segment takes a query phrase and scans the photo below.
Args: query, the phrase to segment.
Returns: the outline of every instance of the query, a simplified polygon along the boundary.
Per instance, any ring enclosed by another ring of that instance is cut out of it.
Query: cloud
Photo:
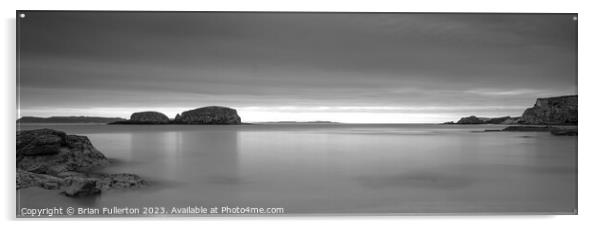
[[[281,107],[292,106],[300,112],[309,112],[339,114],[344,112],[373,113],[414,113],[463,112],[516,113],[516,107],[530,106],[536,97],[576,92],[576,23],[566,14],[370,14],[199,13],[31,12],[21,23],[19,92],[21,113],[27,116],[29,112],[48,115],[86,113],[119,114],[142,109],[191,108],[209,105],[221,105],[241,108],[256,107],[284,112]]]
[[[544,92],[543,90],[529,89],[512,89],[508,90],[498,89],[470,89],[472,90],[467,90],[466,93],[473,94],[489,96],[508,96],[527,95],[531,95],[540,94]]]

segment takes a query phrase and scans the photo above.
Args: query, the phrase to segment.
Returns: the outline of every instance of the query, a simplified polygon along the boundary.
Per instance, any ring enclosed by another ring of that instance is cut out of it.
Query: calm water
[[[136,173],[152,183],[150,187],[135,191],[110,191],[91,199],[73,199],[58,195],[58,191],[49,191],[36,188],[20,190],[18,204],[22,207],[86,206],[101,207],[145,207],[149,206],[184,207],[191,205],[220,206],[283,207],[287,213],[380,213],[539,212],[572,213],[577,205],[577,137],[561,137],[543,133],[494,132],[480,133],[472,132],[478,130],[504,128],[499,126],[399,125],[265,124],[237,126],[134,126],[82,125],[21,125],[20,129],[51,128],[88,136],[96,148],[115,161],[105,172],[115,173],[119,172]]]

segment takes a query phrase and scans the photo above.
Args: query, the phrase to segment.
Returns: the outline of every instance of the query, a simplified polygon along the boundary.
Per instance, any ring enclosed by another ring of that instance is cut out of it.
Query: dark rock
[[[87,175],[85,173],[72,171],[62,171],[64,172],[57,173],[56,176],[60,178],[75,177],[87,177]]]
[[[88,173],[91,169],[108,165],[109,161],[102,153],[95,149],[87,137],[74,135],[67,135],[63,132],[48,129],[17,131],[17,155],[21,157],[17,161],[17,170],[16,177],[17,189],[32,187],[39,187],[47,189],[62,189],[65,195],[72,197],[100,194],[101,190],[138,188],[143,186],[147,183],[139,176],[132,174],[100,174]],[[43,151],[47,149],[56,146],[54,153]]]
[[[576,126],[564,126],[560,127],[552,127],[550,128],[550,132],[552,135],[561,136],[577,136],[578,134],[578,127]]]
[[[108,165],[109,161],[103,154],[96,150],[87,137],[74,135],[67,135],[63,132],[46,129],[19,131],[17,134],[17,152],[18,158],[17,163],[17,167],[26,171],[49,174],[56,174],[66,171],[81,171]],[[53,149],[53,154],[48,153],[47,149]],[[29,142],[29,144],[24,143]]]
[[[50,129],[36,129],[38,130],[18,131],[17,133],[16,146],[17,158],[20,159],[24,156],[49,155],[56,154],[60,153],[60,149],[66,145],[66,134],[63,132]]]
[[[151,111],[147,111],[145,112],[137,112],[132,114],[129,121],[134,122],[147,123],[151,123],[162,124],[169,123],[169,118],[164,114],[159,112]]]
[[[101,189],[97,188],[97,179],[84,178],[78,177],[69,177],[64,179],[63,186],[63,192],[66,196],[73,197],[78,197],[85,196],[96,195],[101,193]]]
[[[187,111],[186,111],[178,115],[174,121],[175,123],[182,124],[241,124],[241,120],[237,113],[237,111],[231,108],[215,106],[210,106]]]
[[[484,124],[485,122],[484,120],[475,116],[471,116],[467,117],[464,117],[460,119],[460,120],[455,123],[457,124]]]
[[[471,116],[467,117],[463,117],[457,122],[455,124],[516,124],[520,123],[521,119],[520,117],[512,117],[508,116],[502,117],[490,118],[482,117]],[[447,122],[443,124],[454,124],[453,122]]]
[[[549,127],[545,126],[510,126],[505,128],[501,131],[515,131],[536,132],[544,132],[549,131]]]
[[[515,124],[519,124],[523,122],[521,117],[510,117],[506,119],[499,123],[495,123],[497,124],[510,125]]]
[[[571,96],[565,96],[546,98],[538,98],[534,106],[525,110],[522,116],[525,124],[536,124],[559,125],[576,125],[578,122],[578,98],[576,94]]]
[[[102,175],[98,178],[97,187],[103,190],[114,189],[126,189],[139,188],[144,186],[148,183],[140,177],[136,175],[132,174],[127,174],[123,173],[121,174],[116,174]]]
[[[507,120],[512,118],[510,116],[506,116],[504,117],[490,118],[484,121],[488,124],[501,124]]]
[[[55,176],[43,174],[38,174],[19,169],[18,168],[16,179],[18,189],[33,187],[38,187],[51,190],[62,189],[67,196],[80,196],[79,192],[84,192],[84,195],[101,193],[98,190],[127,189],[134,189],[146,186],[148,183],[140,177],[136,175],[123,173],[119,174],[88,174],[77,172],[65,172],[58,174]],[[95,188],[90,187],[93,183]]]
[[[17,168],[16,179],[16,188],[18,189],[32,187],[39,187],[47,189],[59,189],[63,182],[63,179],[56,177],[48,175],[42,174],[38,174],[18,169]]]
[[[135,125],[158,124],[167,124],[171,123],[171,121],[165,114],[158,112],[151,111],[148,111],[144,112],[138,112],[134,113],[131,115],[129,120],[115,121],[107,124],[112,125],[120,125],[131,124]]]

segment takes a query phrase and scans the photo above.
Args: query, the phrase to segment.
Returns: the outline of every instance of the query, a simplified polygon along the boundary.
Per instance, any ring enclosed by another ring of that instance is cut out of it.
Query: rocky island
[[[129,120],[126,120],[109,123],[112,124],[168,124],[171,122],[169,118],[164,114],[159,112],[153,111],[145,111],[143,112],[138,112],[134,113],[131,115]]]
[[[93,146],[86,136],[68,135],[64,132],[50,129],[37,129],[35,130],[24,130],[16,132],[16,162],[17,166],[16,179],[16,189],[22,189],[32,187],[39,187],[50,190],[59,190],[66,196],[75,197],[100,194],[101,192],[113,189],[126,189],[139,188],[145,186],[147,182],[135,174],[109,174],[93,173],[94,169],[105,167],[110,164],[109,160]]]
[[[520,117],[512,117],[508,116],[495,118],[488,118],[482,117],[471,116],[467,117],[464,117],[455,123],[453,122],[449,122],[445,124],[515,124],[519,123],[520,119]]]
[[[218,106],[208,106],[182,112],[181,114],[177,114],[175,118],[172,120],[162,113],[154,111],[137,112],[132,114],[129,120],[113,122],[108,124],[190,124],[213,125],[233,125],[242,124],[239,116],[236,110],[231,108]]]
[[[174,122],[176,124],[241,124],[241,119],[238,115],[236,110],[231,108],[216,106],[209,106],[183,112],[175,117]]]

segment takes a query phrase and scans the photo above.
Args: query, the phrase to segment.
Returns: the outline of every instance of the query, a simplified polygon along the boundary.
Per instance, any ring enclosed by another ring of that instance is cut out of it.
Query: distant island
[[[267,122],[253,122],[256,124],[341,124],[340,122],[326,121],[271,121]]]
[[[126,119],[115,117],[104,117],[82,116],[60,116],[42,117],[24,116],[17,120],[17,123],[108,123],[127,120]]]
[[[238,125],[243,124],[235,109],[219,106],[208,106],[182,112],[181,114],[177,114],[174,119],[170,119],[163,113],[155,111],[150,111],[136,112],[131,115],[129,120],[122,120],[110,123],[110,125],[120,125],[127,124],[140,125],[175,124],[186,124],[217,125]]]

